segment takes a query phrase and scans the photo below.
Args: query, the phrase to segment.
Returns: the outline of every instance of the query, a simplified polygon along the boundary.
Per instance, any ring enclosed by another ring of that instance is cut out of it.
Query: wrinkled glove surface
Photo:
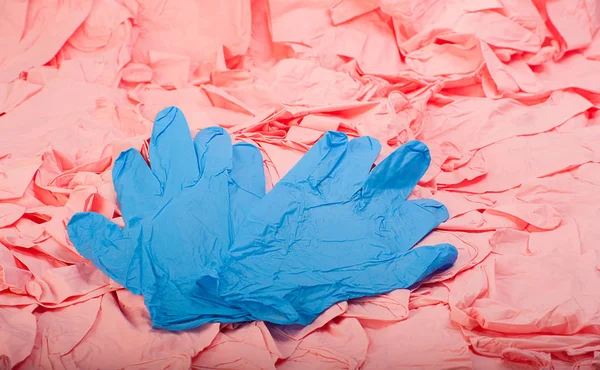
[[[236,228],[244,217],[244,212],[253,208],[266,191],[262,158],[258,148],[248,144],[232,144],[230,137],[222,128],[214,127],[201,130],[192,141],[189,128],[181,110],[171,106],[157,115],[151,138],[149,152],[151,169],[139,152],[131,149],[122,153],[115,162],[113,170],[113,181],[126,226],[122,229],[101,215],[94,213],[79,213],[73,216],[67,228],[71,241],[82,256],[90,260],[107,275],[135,294],[142,294],[151,315],[154,327],[176,330],[191,328],[210,321],[216,322],[246,321],[251,319],[246,313],[229,305],[200,288],[196,282],[199,276],[217,276],[222,260],[227,254]]]
[[[219,127],[201,130],[192,142],[184,116],[177,108],[169,108],[158,114],[152,134],[150,150],[151,170],[137,150],[124,151],[114,163],[113,179],[126,226],[122,229],[101,215],[94,213],[77,213],[67,225],[70,239],[80,253],[113,279],[134,293],[143,295],[155,327],[176,330],[191,328],[206,322],[238,322],[256,319],[282,324],[307,324],[336,302],[413,286],[437,271],[451,266],[457,257],[456,249],[449,245],[412,248],[425,235],[448,217],[445,207],[434,200],[406,201],[407,197],[429,166],[430,158],[426,146],[418,141],[406,143],[370,172],[381,146],[373,139],[365,137],[349,141],[343,133],[328,132],[266,196],[262,158],[257,148],[247,144],[232,145],[229,135]]]
[[[448,217],[446,207],[434,200],[406,200],[430,164],[430,155],[426,146],[418,141],[411,141],[395,151],[371,171],[372,165],[380,150],[380,144],[367,136],[349,141],[344,133],[329,132],[311,148],[295,167],[256,205],[241,225],[219,277],[202,279],[201,284],[210,290],[216,289],[225,300],[248,311],[254,319],[281,324],[309,324],[322,312],[335,303],[349,299],[385,293],[396,289],[411,287],[437,271],[450,267],[457,258],[457,248],[447,244],[411,248],[420,240]]]

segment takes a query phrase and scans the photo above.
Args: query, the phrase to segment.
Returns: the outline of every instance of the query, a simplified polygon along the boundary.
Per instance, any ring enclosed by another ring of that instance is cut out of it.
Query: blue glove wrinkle
[[[349,299],[385,293],[395,289],[408,288],[455,261],[457,253],[453,246],[412,247],[449,216],[444,206],[433,200],[406,201],[408,196],[429,167],[430,156],[426,146],[415,140],[402,146],[369,172],[373,162],[379,153],[380,145],[367,145],[364,138],[347,141],[344,134],[330,132],[317,142],[300,161],[249,213],[236,236],[227,261],[219,277],[219,293],[226,301],[244,307],[255,319],[281,324],[308,324],[333,304]]]

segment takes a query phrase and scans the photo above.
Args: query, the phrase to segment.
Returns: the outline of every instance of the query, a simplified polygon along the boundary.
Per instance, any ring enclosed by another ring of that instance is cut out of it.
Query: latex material
[[[409,249],[449,216],[443,204],[433,200],[405,201],[407,197],[429,166],[429,151],[422,142],[412,141],[398,149],[369,174],[381,145],[369,136],[349,141],[344,133],[328,132],[260,203],[265,190],[261,155],[254,146],[232,145],[229,136],[220,128],[205,128],[191,141],[187,124],[181,110],[172,107],[159,112],[153,131],[150,149],[151,170],[137,150],[124,151],[115,162],[113,177],[126,226],[123,230],[100,214],[82,213],[74,215],[68,226],[69,236],[79,252],[112,278],[134,293],[143,295],[155,327],[178,330],[194,327],[207,322],[236,322],[254,319],[287,324],[308,324],[333,304],[347,299],[373,295],[412,286],[436,271],[451,266],[457,256],[457,250],[449,245]],[[245,213],[252,211],[251,216],[244,222]]]
[[[243,210],[251,209],[265,192],[262,158],[257,148],[248,144],[233,145],[226,131],[218,127],[207,128],[199,132],[192,142],[186,120],[179,109],[172,107],[159,112],[155,121],[149,150],[151,170],[138,151],[131,149],[122,153],[114,163],[113,179],[126,226],[123,230],[100,214],[89,212],[74,215],[68,225],[69,237],[79,252],[110,277],[134,293],[143,295],[155,327],[173,329],[185,329],[197,326],[206,321],[234,321],[247,319],[242,312],[222,304],[220,300],[198,290],[195,280],[201,274],[216,276],[220,264],[228,249],[237,225],[243,218]]]
[[[372,138],[363,137],[349,141],[344,133],[328,132],[255,207],[241,226],[219,280],[207,279],[218,286],[220,295],[233,304],[243,307],[256,319],[282,324],[309,324],[322,312],[335,303],[349,299],[379,294],[413,286],[437,271],[451,267],[458,255],[456,248],[447,244],[410,249],[435,227],[448,218],[448,212],[441,203],[429,199],[406,201],[407,197],[428,168],[430,161],[429,149],[420,141],[412,141],[400,147],[370,172],[371,167],[380,150],[380,144]]]
[[[600,292],[600,273],[589,275],[597,260],[586,254],[583,264],[571,257],[599,251],[600,157],[599,112],[600,38],[597,0],[388,1],[186,0],[106,1],[78,0],[44,1],[0,1],[0,266],[0,367],[23,369],[101,368],[106,369],[137,368],[292,369],[442,369],[448,366],[491,370],[513,368],[589,369],[599,364],[600,304],[588,301]],[[260,147],[266,167],[269,190],[328,129],[377,137],[386,155],[411,136],[424,141],[432,153],[432,165],[414,195],[440,200],[450,212],[450,219],[428,235],[422,244],[451,243],[460,250],[456,264],[419,288],[336,304],[308,328],[265,328],[263,322],[223,327],[211,324],[185,334],[153,330],[142,297],[117,288],[106,276],[72,250],[64,227],[74,212],[95,211],[119,221],[111,176],[112,163],[125,148],[143,149],[158,111],[173,104],[182,109],[193,132],[221,124],[236,141],[250,141]],[[561,264],[537,255],[571,255]]]

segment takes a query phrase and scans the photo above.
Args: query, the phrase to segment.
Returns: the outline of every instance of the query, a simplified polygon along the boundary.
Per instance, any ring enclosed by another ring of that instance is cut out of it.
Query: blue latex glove
[[[227,254],[235,229],[244,217],[245,210],[252,209],[265,193],[265,184],[262,158],[258,148],[248,144],[232,144],[229,136],[222,128],[214,127],[202,129],[192,141],[186,120],[179,109],[172,107],[158,113],[153,129],[149,151],[151,170],[138,151],[131,149],[122,153],[115,162],[113,170],[113,181],[126,226],[123,230],[100,214],[92,213],[79,213],[73,216],[67,228],[70,239],[81,255],[90,260],[106,274],[135,294],[142,294],[151,315],[154,327],[178,330],[194,327],[208,321],[249,321],[247,313],[226,304],[199,287],[195,282],[199,276],[216,276],[223,259]]]
[[[437,271],[450,267],[457,259],[457,249],[447,244],[410,249],[430,231],[448,218],[447,209],[437,201],[427,199],[407,201],[406,199],[430,165],[430,153],[423,143],[414,140],[400,147],[371,171],[372,165],[380,150],[380,144],[367,136],[349,141],[344,133],[328,132],[253,209],[241,226],[219,278],[205,278],[200,284],[211,289],[217,289],[225,300],[250,312],[254,319],[281,324],[309,324],[322,312],[335,303],[349,299],[385,293],[397,289],[411,287]]]

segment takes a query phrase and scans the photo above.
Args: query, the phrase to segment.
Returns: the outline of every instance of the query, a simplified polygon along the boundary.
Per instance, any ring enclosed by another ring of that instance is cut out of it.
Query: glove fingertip
[[[335,147],[339,146],[346,145],[348,141],[348,138],[346,134],[342,132],[336,131],[328,131],[325,135],[324,139],[328,147]]]
[[[456,247],[450,244],[446,243],[442,243],[435,246],[435,247],[439,252],[441,258],[440,258],[442,262],[438,268],[438,270],[444,270],[453,266],[458,258],[458,251]]]
[[[239,143],[232,146],[232,168],[236,170],[247,171],[263,171],[263,158],[259,148],[251,144],[245,143]]]
[[[425,210],[434,215],[437,223],[440,224],[448,220],[449,216],[448,210],[446,206],[440,202],[434,199],[427,198],[420,199],[409,201],[420,207]]]
[[[82,212],[74,214],[67,225],[67,232],[71,242],[82,256],[88,259],[94,254],[95,240],[97,233],[104,233],[104,229],[108,220],[103,216],[97,213],[91,212]]]
[[[91,224],[89,214],[88,212],[83,212],[81,213],[77,213],[71,218],[66,227],[69,238],[72,244],[73,244],[80,254],[84,255],[85,249],[87,249],[86,246],[89,246],[89,232]]]
[[[232,146],[232,168],[236,170],[244,171],[263,171],[263,158],[259,148],[251,144],[243,143],[239,143]]]
[[[174,106],[170,106],[170,107],[165,108],[160,111],[159,112],[156,117],[156,123],[162,123],[166,126],[171,123],[178,113],[182,113],[180,109]]]
[[[152,132],[150,143],[150,149],[156,148],[162,145],[170,144],[173,140],[173,135],[167,134],[170,132],[177,132],[177,126],[185,127],[188,131],[187,123],[183,114],[177,107],[172,106],[162,110],[157,114]],[[182,119],[177,119],[179,115]],[[150,157],[153,157],[151,153]]]
[[[73,215],[67,225],[67,229],[70,236],[78,237],[81,235],[79,231],[87,229],[93,224],[92,217],[93,212],[80,212]]]
[[[421,170],[426,170],[429,166],[431,159],[429,148],[423,142],[416,140],[412,140],[399,147],[386,158],[381,164],[388,162],[393,163],[398,166],[402,164],[402,166],[406,166],[411,163]]]
[[[358,148],[369,149],[367,150],[373,151],[378,153],[381,149],[381,145],[379,141],[375,138],[368,136],[361,136],[350,141],[350,144]]]
[[[247,156],[251,156],[253,159],[260,158],[262,162],[262,155],[259,148],[253,144],[244,142],[240,142],[233,145],[233,153],[234,157],[242,159]]]
[[[130,164],[136,153],[140,154],[135,149],[131,148],[121,152],[115,161],[113,167],[112,171],[112,175],[113,181],[118,181],[123,175]]]
[[[227,133],[222,127],[218,126],[211,126],[205,128],[200,131],[199,131],[197,135],[204,135],[208,136],[219,135],[223,135]]]
[[[425,143],[419,140],[411,140],[404,144],[403,146],[410,150],[416,152],[420,152],[429,155],[430,152],[429,149]]]
[[[197,149],[204,149],[214,141],[216,140],[222,145],[226,143],[230,145],[231,140],[230,136],[227,131],[222,128],[218,126],[212,126],[203,129],[199,131],[194,138],[194,144]]]
[[[265,192],[265,182],[263,158],[259,148],[251,144],[243,143],[238,143],[233,146],[232,155],[232,161],[231,176],[239,187],[243,188],[260,197],[264,196]]]
[[[226,169],[231,169],[232,163],[232,144],[231,137],[227,131],[220,127],[216,126],[205,128],[198,132],[193,140],[200,171],[200,177],[206,176],[209,178],[216,174],[220,173]]]

